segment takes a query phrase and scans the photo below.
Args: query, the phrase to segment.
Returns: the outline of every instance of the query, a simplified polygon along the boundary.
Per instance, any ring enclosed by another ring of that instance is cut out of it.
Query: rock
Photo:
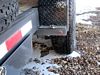
[[[40,63],[40,60],[36,58],[33,60],[35,63]]]
[[[51,72],[52,72],[56,74],[57,73],[57,69],[54,65],[53,67],[47,67],[48,71]]]
[[[26,68],[22,70],[24,72],[21,72],[25,75],[40,75],[40,72],[38,71],[34,71],[31,69]]]

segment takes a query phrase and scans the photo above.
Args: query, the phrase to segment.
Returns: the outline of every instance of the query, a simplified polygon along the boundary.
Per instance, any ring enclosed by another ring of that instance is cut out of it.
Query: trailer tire
[[[1,0],[0,3],[0,34],[7,30],[8,28],[12,26],[12,24],[14,21],[18,13],[18,7],[19,9],[18,4],[18,0]]]
[[[69,54],[74,50],[76,49],[76,37],[75,32],[76,28],[75,23],[75,13],[74,0],[69,0],[69,31],[67,32],[67,36],[52,36],[51,39],[53,47],[55,51],[62,54],[62,53],[65,54]]]

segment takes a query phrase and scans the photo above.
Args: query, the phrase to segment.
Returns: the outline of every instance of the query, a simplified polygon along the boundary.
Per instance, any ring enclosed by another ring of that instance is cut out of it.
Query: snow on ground
[[[78,23],[87,24],[91,25],[93,23],[90,21],[86,21],[84,20],[88,20],[90,16],[96,16],[96,14],[89,13],[85,14],[76,16],[76,22]]]
[[[67,56],[71,57],[80,57],[81,55],[75,51],[74,51],[69,55]]]
[[[100,0],[76,0],[76,14],[80,14],[84,12],[95,11],[96,9],[96,7],[100,7]],[[93,16],[97,14],[88,13],[90,14],[86,13],[88,14],[84,14],[82,15],[76,16],[76,22],[79,23],[88,24],[92,24],[91,21],[85,21],[82,19],[88,19],[90,15],[94,15]]]
[[[82,13],[87,11],[91,11],[95,10],[96,7],[100,7],[100,0],[76,0],[76,13]]]

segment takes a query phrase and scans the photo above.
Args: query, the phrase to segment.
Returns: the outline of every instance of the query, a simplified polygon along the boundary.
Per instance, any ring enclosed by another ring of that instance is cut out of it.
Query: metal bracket
[[[5,67],[3,66],[1,66],[0,69],[0,75],[7,75],[7,71]]]

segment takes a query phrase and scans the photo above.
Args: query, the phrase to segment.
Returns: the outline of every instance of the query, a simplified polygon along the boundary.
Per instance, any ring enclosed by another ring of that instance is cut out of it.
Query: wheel
[[[1,0],[0,3],[0,34],[7,30],[8,28],[12,26],[12,24],[16,17],[18,13],[18,0]]]
[[[75,51],[76,45],[76,39],[75,30],[76,30],[75,26],[76,28],[75,23],[75,11],[74,0],[69,0],[69,31],[67,32],[67,36],[52,36],[51,39],[54,50],[59,53],[70,54],[74,49]]]

